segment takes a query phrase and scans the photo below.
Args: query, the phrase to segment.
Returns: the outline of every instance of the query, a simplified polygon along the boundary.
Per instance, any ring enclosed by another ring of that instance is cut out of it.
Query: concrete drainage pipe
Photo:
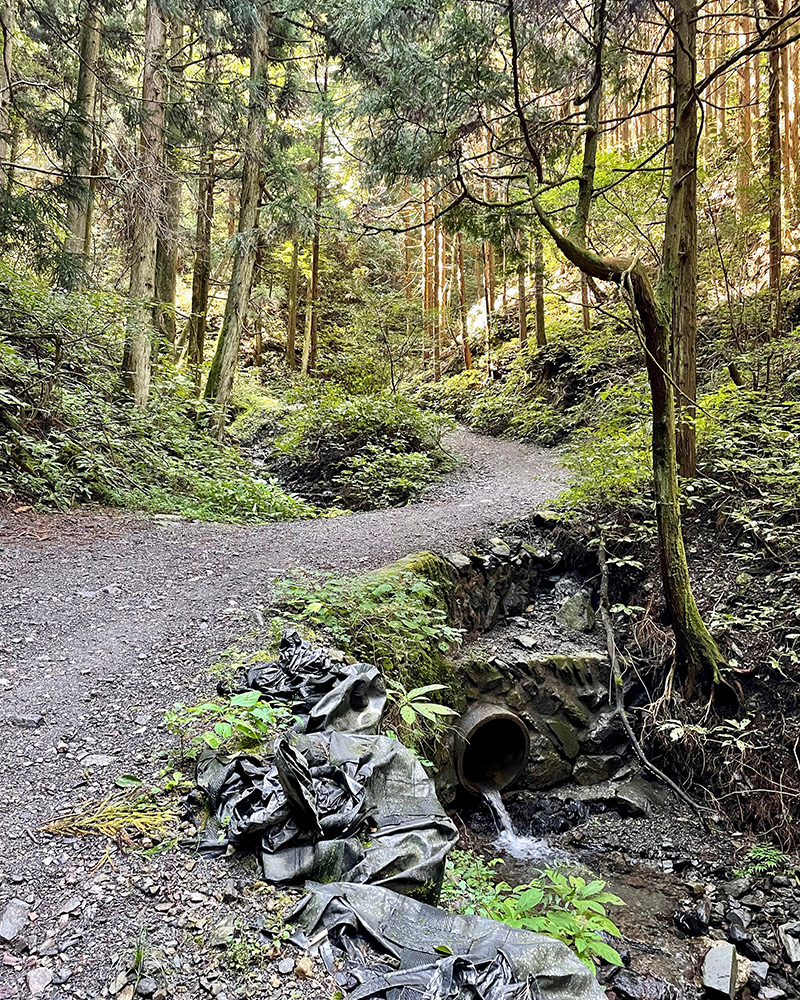
[[[527,763],[530,747],[530,739],[528,729],[521,718],[504,707],[490,704],[478,704],[471,707],[458,721],[455,748],[455,763],[459,781],[464,788],[475,794],[491,790],[500,791],[514,782],[522,773]]]

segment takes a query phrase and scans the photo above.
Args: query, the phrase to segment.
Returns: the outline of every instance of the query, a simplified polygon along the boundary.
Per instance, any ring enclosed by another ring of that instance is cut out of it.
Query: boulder
[[[734,946],[727,942],[719,942],[711,946],[704,959],[702,970],[702,980],[704,988],[714,997],[727,997],[731,1000],[735,1000],[738,974],[737,952]]]
[[[596,622],[595,613],[592,607],[590,595],[584,590],[579,590],[578,592],[564,599],[556,613],[556,621],[561,625],[574,631],[587,633],[593,631]]]
[[[573,770],[573,778],[579,784],[584,786],[598,784],[607,780],[619,769],[621,761],[619,757],[611,755],[599,755],[597,756],[580,756],[575,762]]]

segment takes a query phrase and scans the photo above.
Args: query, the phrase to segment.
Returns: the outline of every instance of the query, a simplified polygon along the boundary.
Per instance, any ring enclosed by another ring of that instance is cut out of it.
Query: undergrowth
[[[461,641],[462,632],[450,624],[443,598],[436,584],[407,570],[390,567],[362,576],[301,576],[285,581],[277,587],[276,596],[283,609],[314,630],[320,630],[338,646],[359,659],[380,666],[388,678],[397,681],[406,689],[447,682],[452,669],[446,658],[449,651]]]
[[[203,405],[196,400],[189,379],[171,372],[166,364],[157,367],[148,412],[140,413],[125,396],[118,367],[125,333],[121,301],[109,294],[53,291],[43,282],[17,274],[0,264],[0,502],[18,498],[63,509],[86,501],[208,520],[268,520],[307,517],[315,512],[308,504],[286,493],[275,481],[254,478],[236,449],[218,445],[209,432]]]
[[[476,914],[561,940],[594,972],[597,959],[616,965],[623,964],[618,951],[609,944],[605,936],[621,938],[620,930],[607,915],[606,907],[624,905],[624,901],[606,890],[606,883],[599,879],[587,879],[580,873],[564,868],[545,867],[529,883],[513,886],[497,878],[497,867],[503,863],[499,858],[487,861],[480,855],[468,850],[455,850],[448,857],[441,899],[442,905],[456,912]]]

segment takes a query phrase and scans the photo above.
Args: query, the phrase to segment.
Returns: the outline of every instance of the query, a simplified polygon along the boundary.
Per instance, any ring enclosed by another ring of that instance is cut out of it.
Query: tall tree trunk
[[[676,116],[672,168],[665,223],[664,266],[658,288],[654,291],[645,267],[638,259],[602,258],[569,236],[561,233],[534,199],[534,206],[540,220],[566,258],[591,277],[624,285],[632,296],[645,342],[645,359],[652,400],[652,446],[654,490],[663,586],[667,612],[675,633],[677,662],[689,697],[698,682],[707,691],[720,681],[723,659],[696,606],[692,590],[682,533],[678,479],[674,396],[672,388],[672,326],[676,287],[680,285],[677,259],[686,246],[685,228],[692,205],[687,206],[686,136],[696,130],[694,93],[690,99],[676,104],[679,112]],[[695,0],[675,0],[675,29],[684,44],[692,42],[684,32],[694,31]]]
[[[315,183],[315,225],[312,246],[310,301],[307,306],[310,310],[309,336],[310,340],[308,355],[304,354],[303,375],[316,368],[318,348],[318,332],[319,270],[321,227],[321,214],[324,190],[324,168],[326,133],[326,112],[324,109],[321,118],[317,154],[317,169]],[[328,95],[328,68],[326,63],[324,72],[323,97]]]
[[[299,258],[299,238],[295,232],[292,239],[292,255],[290,267],[288,295],[288,311],[287,334],[285,350],[285,359],[290,369],[297,370],[296,341],[298,302]]]
[[[749,190],[751,182],[752,153],[752,120],[751,69],[749,60],[743,60],[738,67],[739,84],[740,120],[739,148],[737,156],[737,187],[736,198],[737,214],[740,219],[745,217],[749,211],[750,205]],[[750,34],[750,18],[744,15],[739,18],[739,46],[742,47],[748,43]]]
[[[462,234],[458,232],[456,236],[456,255],[458,299],[459,332],[461,343],[465,370],[470,370],[472,366],[472,358],[467,329],[467,312],[463,248]]]
[[[15,5],[13,1],[7,2],[0,7],[0,31],[2,47],[0,66],[0,189],[9,190],[9,153],[12,143],[12,132],[10,116],[15,26]]]
[[[433,349],[433,371],[434,381],[439,381],[441,374],[441,326],[443,318],[443,309],[442,311],[444,276],[440,252],[441,228],[440,222],[437,217],[433,224],[433,318],[432,327]],[[438,212],[438,203],[434,201],[434,217]]]
[[[782,218],[781,107],[781,62],[779,49],[772,49],[768,54],[768,95],[767,118],[769,146],[768,161],[769,257],[770,327],[770,336],[778,337],[782,330],[781,272],[782,242]],[[769,21],[773,21],[779,17],[778,0],[764,0],[765,13]]]
[[[217,433],[221,435],[231,394],[250,297],[258,242],[258,220],[261,189],[263,133],[266,115],[267,90],[265,82],[268,47],[268,29],[265,19],[259,18],[253,27],[250,61],[250,91],[246,137],[243,155],[239,217],[230,282],[223,321],[204,392],[205,398],[215,402],[218,414]]]
[[[544,301],[544,257],[542,237],[537,227],[533,237],[534,257],[534,285],[535,319],[536,339],[537,347],[543,347],[547,344]]]
[[[517,264],[518,315],[518,327],[519,339],[521,344],[526,344],[528,339],[527,310],[526,277],[526,260],[525,258],[526,250],[522,236],[520,234],[520,255]]]
[[[217,77],[217,59],[210,42],[206,51],[204,75],[203,121],[201,126],[199,167],[192,288],[191,310],[187,328],[188,360],[196,395],[200,394],[211,277],[211,244],[214,215],[214,201],[216,164],[209,119],[211,96]]]
[[[160,340],[174,347],[176,339],[176,291],[179,241],[178,234],[180,219],[182,186],[176,142],[172,136],[166,152],[163,203],[163,212],[159,227],[156,261],[155,293],[156,303],[154,315],[155,326]],[[183,88],[183,70],[177,65],[170,67],[169,82],[169,103],[174,107],[181,101]],[[183,26],[175,17],[171,23],[171,60],[183,60],[184,34]]]
[[[588,333],[591,329],[591,317],[589,299],[589,286],[587,276],[581,272],[581,294],[582,322],[583,330]]]
[[[130,278],[130,304],[126,332],[126,348],[123,363],[123,375],[126,387],[138,408],[146,409],[150,385],[152,339],[152,307],[154,291],[158,220],[160,215],[165,110],[164,105],[165,90],[164,57],[167,25],[158,0],[147,0],[145,26],[145,42],[142,92],[139,166]]]
[[[434,299],[434,276],[432,246],[432,236],[431,185],[429,180],[424,180],[423,185],[423,194],[421,243],[423,262],[423,321],[422,325],[423,347],[423,364],[429,356],[428,352],[432,331],[432,311]]]
[[[74,186],[67,201],[65,249],[76,257],[77,267],[69,270],[77,285],[85,273],[90,242],[89,216],[91,211],[92,191],[90,180],[93,164],[94,113],[96,89],[96,68],[100,50],[101,32],[101,11],[100,0],[88,0],[80,31],[78,80],[73,108],[69,158],[66,172]]]
[[[678,469],[683,478],[693,477],[696,470],[696,435],[695,431],[696,403],[697,269],[697,153],[698,131],[695,87],[696,67],[696,30],[697,8],[695,0],[674,0],[674,49],[673,53],[674,113],[672,184],[665,226],[662,286],[668,289],[671,313],[673,372],[677,393],[676,407],[678,415],[677,436]]]

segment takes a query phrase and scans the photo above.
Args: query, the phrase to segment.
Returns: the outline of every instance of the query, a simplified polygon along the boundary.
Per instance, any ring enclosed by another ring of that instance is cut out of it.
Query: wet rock
[[[614,977],[611,984],[617,1000],[678,1000],[679,992],[676,987],[660,977],[650,973],[646,974],[641,974],[629,969],[621,969]]]
[[[778,936],[788,959],[793,964],[800,962],[800,924],[796,921],[790,921],[783,924],[778,927]]]
[[[22,900],[18,898],[12,898],[5,908],[0,916],[0,940],[10,943],[28,926],[28,915],[30,907]]]
[[[53,980],[53,974],[51,970],[43,966],[32,968],[27,974],[26,981],[29,991],[32,996],[41,996],[51,984]]]
[[[721,886],[721,891],[726,895],[735,899],[739,899],[747,893],[751,887],[751,883],[749,879],[743,878],[728,881]]]
[[[753,939],[752,934],[747,931],[739,919],[733,919],[727,931],[728,940],[736,946],[743,946],[751,943]]]
[[[677,912],[674,916],[674,923],[677,929],[689,937],[696,937],[707,934],[710,920],[710,907],[707,901],[702,901],[693,910]]]
[[[531,748],[522,785],[534,789],[543,789],[552,787],[568,779],[572,770],[572,765],[559,754],[548,740],[536,733],[531,733]]]
[[[665,797],[654,788],[647,780],[640,776],[636,776],[617,786],[614,792],[614,803],[624,815],[637,816],[650,816],[654,806],[665,802]]]
[[[574,631],[587,633],[593,631],[596,621],[589,594],[584,590],[579,590],[578,592],[564,599],[556,613],[556,621],[561,625]]]
[[[702,970],[702,980],[704,988],[713,996],[720,997],[724,996],[734,1000],[736,991],[738,969],[736,949],[731,943],[721,942],[712,946],[704,958]]]
[[[548,718],[546,721],[549,728],[561,747],[564,753],[568,758],[573,760],[578,756],[579,750],[579,745],[577,733],[574,727],[563,719],[555,718]]]
[[[609,779],[620,768],[620,758],[611,755],[580,756],[576,761],[573,770],[573,778],[579,785],[589,785],[598,784]]]

